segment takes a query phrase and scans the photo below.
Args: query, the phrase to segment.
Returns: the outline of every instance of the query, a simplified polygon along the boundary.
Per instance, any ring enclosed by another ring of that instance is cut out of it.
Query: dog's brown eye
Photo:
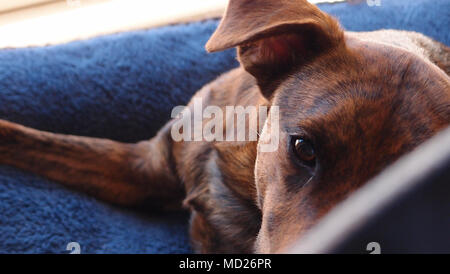
[[[314,148],[311,142],[300,137],[297,137],[293,139],[293,145],[295,153],[300,160],[309,165],[311,165],[315,163],[316,156]]]

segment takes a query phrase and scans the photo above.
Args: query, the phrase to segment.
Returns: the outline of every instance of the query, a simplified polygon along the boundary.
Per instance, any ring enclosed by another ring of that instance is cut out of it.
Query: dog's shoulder
[[[243,106],[264,104],[266,101],[262,96],[256,83],[256,79],[252,76],[241,67],[238,67],[222,74],[219,77],[202,88],[193,98],[199,98],[201,97],[205,106],[217,106],[223,108],[227,106],[236,106],[240,105]]]
[[[232,253],[241,252],[252,252],[254,240],[259,228],[260,214],[255,204],[256,191],[254,183],[254,167],[256,156],[256,141],[231,142],[221,141],[208,142],[202,141],[198,142],[182,142],[174,144],[174,152],[177,171],[181,176],[186,189],[186,197],[183,203],[185,207],[190,209],[193,213],[191,221],[191,238],[195,250],[204,252],[208,251]],[[196,93],[189,106],[194,111],[194,100],[201,99],[203,112],[209,106],[217,107],[222,110],[224,121],[234,118],[234,112],[227,111],[227,107],[241,106],[245,108],[249,106],[256,106],[267,104],[267,100],[262,96],[254,78],[240,67],[223,74]],[[224,132],[227,132],[228,123],[224,123]],[[249,116],[245,115],[247,128]],[[204,118],[203,122],[207,123],[210,119]]]

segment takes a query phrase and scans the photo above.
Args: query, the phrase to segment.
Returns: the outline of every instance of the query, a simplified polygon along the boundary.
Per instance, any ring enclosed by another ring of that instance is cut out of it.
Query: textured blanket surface
[[[173,106],[185,104],[196,90],[222,73],[237,66],[234,50],[207,55],[203,46],[217,25],[216,19],[207,21],[111,35],[49,47],[0,50],[0,118],[9,120],[42,130],[79,135],[108,138],[120,141],[131,142],[149,138],[168,120]],[[108,205],[83,194],[78,193],[38,176],[26,173],[10,167],[0,166],[0,253],[68,253],[65,248],[69,242],[79,242],[82,253],[183,253],[191,251],[187,234],[189,217],[184,214],[160,215],[132,211]],[[369,7],[365,3],[357,5],[339,4],[324,4],[319,7],[339,18],[346,29],[355,31],[388,28],[413,30],[421,32],[449,45],[450,0],[381,0],[381,7]]]

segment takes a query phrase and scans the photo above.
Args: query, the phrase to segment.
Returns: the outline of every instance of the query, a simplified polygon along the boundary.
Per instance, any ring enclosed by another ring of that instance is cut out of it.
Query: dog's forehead
[[[404,119],[413,119],[417,113],[425,113],[439,109],[444,111],[443,115],[448,119],[448,103],[450,99],[448,76],[430,63],[409,52],[387,45],[376,44],[368,42],[355,43],[342,50],[323,56],[313,63],[292,73],[279,87],[273,99],[273,104],[278,105],[285,121],[310,119],[324,115],[331,112],[338,112],[342,114],[355,115],[356,112],[374,110],[385,107],[396,107],[399,111],[390,113],[394,115],[402,115]],[[380,110],[381,116],[386,108]]]

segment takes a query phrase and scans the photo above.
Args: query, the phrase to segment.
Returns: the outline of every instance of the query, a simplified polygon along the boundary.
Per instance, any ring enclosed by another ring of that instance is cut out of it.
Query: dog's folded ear
[[[294,66],[303,64],[312,60],[325,51],[344,43],[343,32],[336,20],[305,0],[230,0],[224,16],[219,26],[206,45],[207,51],[214,52],[238,46],[239,59],[244,68],[256,78],[265,96],[269,97],[274,88],[272,83],[276,82],[276,78],[285,73]]]

